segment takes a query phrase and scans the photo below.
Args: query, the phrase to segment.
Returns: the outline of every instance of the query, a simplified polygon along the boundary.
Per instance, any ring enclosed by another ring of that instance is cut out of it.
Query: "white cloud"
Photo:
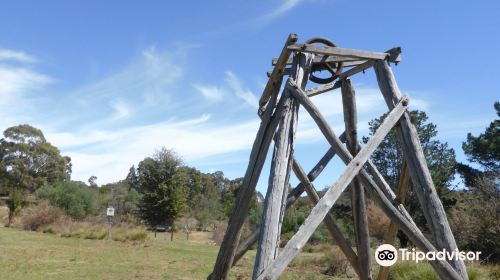
[[[229,87],[230,90],[238,97],[245,101],[246,103],[255,108],[258,108],[258,101],[256,96],[248,89],[243,87],[242,83],[239,79],[234,73],[230,71],[226,71],[225,74],[225,81]]]
[[[36,62],[35,58],[25,53],[12,50],[0,50],[0,127],[9,127],[30,118],[26,115],[32,108],[32,103],[30,98],[37,97],[40,90],[54,81],[52,78],[36,71],[31,64]]]
[[[24,63],[28,64],[32,64],[37,62],[36,58],[24,52],[20,51],[5,49],[0,49],[0,61],[7,61]]]
[[[170,121],[157,123],[149,125],[124,128],[119,130],[81,131],[73,133],[46,133],[49,140],[55,145],[62,148],[65,153],[71,157],[73,162],[73,180],[86,180],[89,176],[94,175],[98,177],[101,183],[115,181],[126,176],[126,173],[131,165],[136,164],[145,157],[152,154],[154,150],[163,146],[174,149],[187,161],[193,161],[212,156],[248,149],[252,144],[258,125],[258,120],[232,124],[209,122],[210,116],[204,115],[196,118],[180,121]]]
[[[205,98],[208,100],[213,101],[217,101],[221,100],[224,95],[223,89],[220,88],[215,86],[207,86],[196,84],[191,85]]]
[[[261,17],[261,20],[271,20],[282,15],[296,7],[299,3],[303,1],[304,0],[283,0],[280,5],[273,10]]]
[[[21,66],[3,65],[0,64],[0,95],[3,98],[8,98],[10,95],[15,94],[26,92],[30,90],[38,89],[54,81],[49,77],[45,75],[39,73],[35,71]]]
[[[117,100],[115,100],[111,102],[111,106],[114,110],[114,114],[112,116],[110,120],[113,121],[127,118],[131,114],[131,110],[124,102]]]

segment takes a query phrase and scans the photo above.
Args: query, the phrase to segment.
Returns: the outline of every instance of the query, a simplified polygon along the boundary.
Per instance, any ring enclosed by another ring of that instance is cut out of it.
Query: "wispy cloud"
[[[258,101],[256,96],[248,89],[243,86],[241,81],[234,73],[230,71],[226,71],[225,74],[225,80],[228,85],[230,89],[235,95],[243,100],[248,104],[253,107],[257,108],[258,106]]]
[[[32,64],[37,62],[38,61],[35,57],[28,54],[24,52],[20,51],[5,49],[0,49],[0,61],[20,62],[21,63]]]
[[[261,17],[260,20],[263,21],[268,21],[278,17],[288,12],[294,8],[304,0],[282,0],[279,6],[278,6],[274,9]]]
[[[219,87],[215,86],[207,86],[196,84],[191,85],[206,99],[210,101],[217,101],[221,100],[224,95],[223,89]]]
[[[31,108],[31,103],[27,100],[37,97],[41,89],[54,82],[52,78],[35,70],[33,63],[37,62],[36,58],[23,52],[2,49],[0,52],[0,126],[3,127],[13,125],[17,122],[22,122],[30,118],[26,115]]]

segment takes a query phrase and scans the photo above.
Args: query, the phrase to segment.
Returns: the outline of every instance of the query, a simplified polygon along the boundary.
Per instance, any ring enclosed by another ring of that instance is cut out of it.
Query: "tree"
[[[13,208],[9,207],[9,217],[14,216],[21,203],[13,203],[21,201],[18,197],[33,192],[45,184],[52,184],[59,181],[69,179],[71,168],[70,158],[61,156],[59,150],[48,142],[43,135],[42,131],[27,124],[7,128],[3,133],[4,137],[0,141],[0,180],[4,190],[8,192]]]
[[[25,191],[32,192],[46,183],[52,183],[66,179],[70,168],[70,158],[61,156],[59,150],[48,142],[46,140],[41,130],[25,124],[8,128],[4,132],[4,137],[0,141],[0,176],[9,187],[14,187]]]
[[[180,177],[175,175],[182,163],[181,159],[171,150],[163,148],[156,152],[153,157],[146,158],[139,163],[136,176],[137,178],[137,189],[140,195],[138,206],[138,213],[141,219],[154,229],[158,226],[163,225],[173,227],[176,219],[184,210],[186,203],[186,189],[183,185]]]
[[[88,215],[96,213],[96,200],[97,190],[90,188],[81,182],[71,181],[63,181],[50,185],[46,185],[36,191],[37,198],[49,201],[51,205],[61,208],[68,215],[76,219],[81,219]]]
[[[7,226],[10,227],[14,216],[18,214],[19,213],[21,209],[23,204],[25,203],[25,199],[23,194],[19,191],[14,189],[10,192],[8,197],[6,201],[6,204],[9,210],[8,217],[8,222]]]
[[[483,253],[482,255],[486,260],[496,262],[500,261],[500,119],[494,119],[482,134],[478,136],[474,136],[470,133],[467,134],[467,138],[462,147],[467,158],[470,163],[475,164],[477,168],[471,166],[463,163],[458,164],[458,170],[462,177],[466,188],[461,194],[461,199],[452,219],[454,227],[460,238],[457,238],[459,245],[466,249],[475,250],[479,250]],[[500,102],[495,102],[494,107],[499,118],[500,116]]]
[[[455,152],[448,144],[437,139],[438,130],[436,125],[428,121],[428,117],[425,112],[419,111],[410,111],[411,122],[415,125],[433,181],[439,196],[446,210],[455,204],[456,200],[450,189],[455,174],[456,166]],[[373,154],[371,158],[374,163],[388,183],[392,188],[396,188],[400,179],[402,163],[404,159],[401,145],[398,140],[396,130],[393,128]],[[422,227],[426,226],[426,221],[421,210],[413,184],[412,185],[411,181],[406,196],[405,206],[417,224]],[[370,135],[373,135],[388,114],[386,114],[369,122]],[[403,247],[407,242],[407,238],[399,232],[398,236]],[[363,141],[367,144],[368,138],[363,136]]]
[[[96,188],[97,186],[96,180],[98,179],[97,176],[93,175],[89,177],[88,182],[90,186]]]

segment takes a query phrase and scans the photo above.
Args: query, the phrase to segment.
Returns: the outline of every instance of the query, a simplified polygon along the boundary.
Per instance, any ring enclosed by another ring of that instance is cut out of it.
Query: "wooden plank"
[[[318,55],[314,57],[313,65],[317,63],[332,62],[345,62],[343,63],[350,62],[355,62],[359,64],[359,63],[363,61],[356,58],[345,57],[339,56]],[[275,66],[278,60],[277,58],[273,58],[272,61],[272,66]],[[292,58],[288,58],[287,65],[291,65],[293,60]]]
[[[373,60],[369,60],[362,63],[340,74],[336,81],[311,89],[306,91],[307,95],[311,97],[322,93],[336,89],[341,87],[341,80],[347,78],[364,71],[370,68],[374,65],[375,61]],[[401,50],[400,48],[394,48],[385,52],[390,57],[399,57]]]
[[[355,235],[356,244],[358,255],[358,261],[360,269],[360,279],[366,280],[371,279],[370,242],[368,224],[365,195],[364,190],[356,176],[350,185],[352,198],[351,196]],[[358,150],[357,123],[357,117],[355,97],[355,92],[349,79],[343,79],[341,87],[345,127],[346,131],[347,147],[352,156],[356,155]]]
[[[397,190],[397,198],[400,202],[403,206],[405,201],[408,185],[409,185],[410,177],[408,165],[404,161]],[[385,237],[385,244],[394,244],[398,228],[395,222],[391,221]],[[377,280],[387,280],[389,272],[390,267],[385,267],[381,266],[378,275]]]
[[[310,97],[329,91],[336,89],[341,87],[341,80],[354,75],[358,73],[362,72],[366,70],[374,65],[374,61],[373,60],[369,60],[365,62],[342,73],[341,73],[336,81],[311,89],[306,91],[307,95]]]
[[[374,135],[367,144],[347,166],[345,170],[333,185],[332,185],[313,209],[308,217],[301,226],[296,234],[292,237],[283,250],[283,251],[257,279],[263,280],[266,276],[270,279],[276,279],[281,274],[288,264],[300,251],[317,227],[328,213],[335,202],[355,176],[361,169],[370,156],[390,130],[397,122],[406,109],[407,99],[403,97],[400,103],[390,112]],[[292,92],[294,96],[305,108],[323,132],[322,126],[325,122],[318,120],[323,117],[315,108],[308,106],[308,98],[305,93],[295,86]]]
[[[400,62],[400,55],[395,55],[396,51],[390,53],[384,52],[376,52],[360,50],[342,48],[326,46],[319,45],[305,44],[293,44],[289,46],[288,45],[288,49],[294,51],[325,55],[338,56],[348,57],[363,60],[381,60],[390,59],[391,62]],[[394,50],[399,50],[400,53],[400,48],[394,48]]]
[[[288,46],[298,41],[298,36],[292,32],[288,37],[282,50],[275,67],[268,81],[261,97],[259,101],[259,106],[262,107],[267,103],[271,95],[275,90],[275,88],[278,88],[282,85],[277,83],[283,75],[283,70],[285,67],[291,52],[288,48]]]
[[[273,94],[262,115],[262,120],[260,126],[253,144],[247,169],[242,183],[239,189],[236,199],[236,207],[230,217],[228,226],[215,263],[213,272],[209,275],[207,279],[227,279],[228,273],[232,265],[241,234],[241,230],[249,208],[251,198],[253,194],[265,160],[269,147],[283,111],[281,106],[274,110],[278,94]],[[279,105],[284,103],[284,98],[280,98]]]
[[[365,60],[358,60],[354,61],[350,61],[344,62],[344,69],[348,68],[349,67],[354,67],[362,64],[366,62]],[[291,75],[290,74],[291,68],[289,67],[283,69],[283,76]],[[271,76],[272,72],[272,70],[271,70],[266,73],[266,74],[268,78]]]
[[[318,162],[310,171],[307,175],[308,181],[312,182],[319,176],[326,166],[331,160],[335,156],[335,152],[331,147]],[[236,252],[233,263],[233,267],[241,257],[257,242],[259,235],[260,230],[258,229],[253,232],[244,240],[240,243]],[[301,196],[305,189],[303,184],[299,183],[296,187],[292,189],[292,190],[288,196],[286,204],[286,208],[290,207]],[[341,138],[343,134],[342,133]]]
[[[262,221],[254,268],[254,278],[258,275],[274,260],[277,255],[280,240],[281,226],[285,210],[289,179],[291,170],[296,130],[298,119],[298,113],[299,105],[289,91],[289,87],[284,89],[285,102],[282,104],[284,112],[281,118],[275,140],[275,144],[271,164],[271,169],[269,179],[269,183],[263,207]],[[301,53],[294,56],[295,65],[292,78],[297,81],[297,86],[305,89],[309,76],[309,72],[314,56],[313,54],[305,54]]]
[[[346,257],[357,274],[360,275],[360,271],[357,254],[353,250],[350,243],[343,235],[341,231],[336,224],[333,218],[330,214],[327,214],[323,222],[325,223],[326,227],[334,240]],[[295,159],[293,162],[293,168],[294,172],[299,180],[305,187],[307,194],[314,206],[319,202],[320,198],[312,183],[311,183],[303,170]]]
[[[397,130],[398,137],[403,149],[405,157],[409,167],[412,181],[415,187],[416,193],[428,224],[431,230],[436,247],[440,250],[444,249],[450,252],[456,250],[457,246],[446,216],[444,209],[435,189],[420,142],[416,128],[412,123],[409,114],[405,113],[401,120]],[[386,61],[377,61],[374,66],[375,71],[380,89],[389,108],[393,108],[397,99],[401,96],[401,94],[389,65]],[[450,262],[463,279],[467,279],[467,274],[465,266],[462,260],[457,259]]]

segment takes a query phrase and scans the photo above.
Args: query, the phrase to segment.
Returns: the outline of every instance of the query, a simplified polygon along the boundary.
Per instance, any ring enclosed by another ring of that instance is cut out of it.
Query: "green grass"
[[[49,234],[22,231],[15,229],[0,227],[0,273],[2,279],[55,279],[198,279],[206,278],[212,267],[218,247],[205,244],[196,240],[196,235],[192,234],[192,242],[183,241],[184,235],[178,234],[174,242],[170,242],[170,235],[160,233],[156,239],[151,236],[147,241],[137,242],[116,242],[109,240],[95,240],[71,238],[64,238]]]
[[[55,279],[85,279],[106,280],[129,279],[205,279],[212,269],[219,247],[209,244],[210,233],[194,232],[190,234],[190,241],[185,240],[184,233],[177,233],[172,243],[169,233],[159,233],[157,239],[150,233],[146,241],[135,241],[117,242],[105,239],[99,240],[100,235],[75,238],[64,238],[55,234],[23,231],[18,229],[0,227],[0,279]],[[301,253],[290,265],[280,279],[356,279],[343,276],[333,277],[321,274],[328,266],[324,252],[332,247],[324,247]],[[429,264],[398,263],[392,269],[392,279],[436,279]],[[230,279],[250,279],[255,251],[249,251],[230,272]],[[493,279],[491,272],[499,267],[469,266],[470,280]],[[374,266],[373,276],[377,275],[378,267]]]

